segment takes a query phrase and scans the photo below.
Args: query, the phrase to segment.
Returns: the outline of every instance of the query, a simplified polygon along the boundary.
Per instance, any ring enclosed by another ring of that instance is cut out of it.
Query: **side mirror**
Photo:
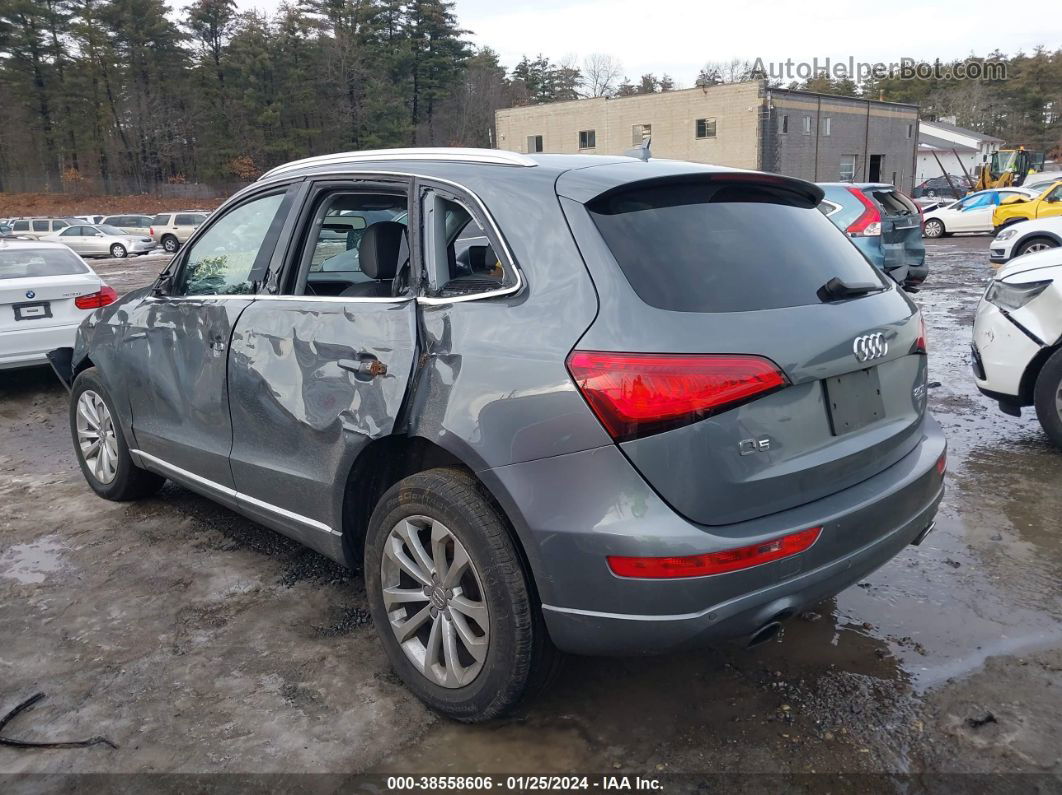
[[[157,279],[152,288],[152,295],[158,297],[164,297],[169,295],[173,286],[173,277],[171,273],[167,272],[163,272]]]

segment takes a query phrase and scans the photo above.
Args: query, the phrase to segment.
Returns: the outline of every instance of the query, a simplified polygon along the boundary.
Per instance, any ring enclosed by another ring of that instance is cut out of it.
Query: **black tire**
[[[117,451],[116,459],[117,465],[114,477],[108,482],[101,481],[89,466],[81,449],[77,421],[78,406],[81,395],[90,390],[101,398],[112,418],[117,418],[113,400],[101,380],[95,367],[91,367],[80,373],[75,379],[72,386],[69,419],[75,454],[88,485],[100,496],[111,501],[130,501],[153,495],[164,484],[165,478],[136,466],[129,455],[129,450],[119,422],[114,421],[113,426]]]
[[[1045,362],[1037,378],[1034,389],[1034,403],[1038,419],[1045,433],[1056,446],[1062,449],[1062,349],[1059,349]]]
[[[179,246],[178,240],[173,235],[166,235],[160,240],[165,251],[169,253],[174,253],[178,250]]]
[[[498,717],[545,688],[559,669],[561,657],[548,636],[528,573],[504,517],[482,485],[463,469],[439,468],[411,475],[392,486],[381,498],[370,519],[365,541],[364,572],[369,604],[377,631],[394,669],[410,690],[431,708],[447,716],[465,722],[478,722]],[[467,551],[482,584],[482,600],[488,608],[489,640],[485,661],[475,678],[462,687],[445,687],[434,682],[412,663],[399,643],[384,604],[381,568],[386,542],[392,530],[405,518],[423,516],[442,523]]]
[[[123,245],[119,244],[113,244],[110,249],[110,253],[113,258],[125,258],[127,255],[127,249]]]
[[[1021,256],[1032,251],[1045,250],[1058,247],[1058,242],[1048,237],[1034,237],[1021,243],[1018,247],[1014,256]]]
[[[946,231],[943,222],[938,219],[930,219],[925,222],[923,229],[923,235],[927,238],[933,239],[942,237],[946,235]]]

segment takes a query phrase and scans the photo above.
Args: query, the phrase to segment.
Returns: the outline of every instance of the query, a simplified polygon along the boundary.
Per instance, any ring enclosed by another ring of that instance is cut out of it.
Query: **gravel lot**
[[[39,690],[48,698],[3,731],[18,739],[69,739],[105,735],[117,745],[63,750],[0,749],[0,772],[567,772],[697,773],[1034,772],[1062,776],[1062,454],[1048,445],[1033,417],[1007,418],[975,391],[966,361],[973,309],[990,273],[986,236],[929,241],[931,279],[918,295],[929,325],[932,408],[949,434],[950,486],[935,533],[850,590],[787,625],[783,637],[753,651],[722,650],[644,659],[572,659],[552,692],[510,720],[472,728],[435,717],[410,696],[391,672],[370,626],[361,579],[312,552],[172,484],[151,500],[136,504],[111,504],[94,497],[82,480],[70,450],[65,392],[47,369],[0,374],[0,715]],[[120,292],[148,283],[166,261],[158,256],[92,264]]]

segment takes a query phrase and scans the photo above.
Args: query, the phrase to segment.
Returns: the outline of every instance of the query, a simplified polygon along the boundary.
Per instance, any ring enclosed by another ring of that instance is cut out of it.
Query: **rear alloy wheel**
[[[110,249],[111,256],[115,258],[125,258],[127,255],[127,250],[123,245],[119,244],[113,244]]]
[[[163,237],[162,244],[165,251],[169,253],[175,253],[178,248],[178,242],[176,238],[170,235],[168,235]]]
[[[1030,253],[1052,249],[1058,246],[1056,242],[1050,238],[1042,237],[1036,237],[1022,243],[1018,248],[1015,256],[1019,256]]]
[[[945,229],[943,223],[937,219],[930,219],[924,223],[923,233],[926,238],[937,238],[942,237],[945,233]]]
[[[483,486],[468,472],[457,468],[438,468],[409,476],[392,486],[381,498],[369,522],[365,540],[364,567],[366,590],[375,626],[394,669],[409,688],[430,707],[450,717],[471,723],[497,717],[546,685],[556,671],[560,657],[548,637],[529,577],[506,521]]]
[[[147,496],[157,491],[166,480],[162,477],[138,467],[133,463],[111,400],[95,368],[91,367],[79,374],[72,385],[70,409],[70,424],[76,454],[83,474],[90,487],[100,496],[110,500],[125,501]]]
[[[1038,419],[1045,433],[1056,446],[1062,449],[1062,349],[1058,349],[1046,362],[1038,375],[1034,389],[1034,403]]]
[[[466,549],[444,524],[425,516],[412,516],[399,520],[386,539],[381,566],[382,595],[391,628],[406,657],[430,680],[441,687],[456,688],[472,682],[482,669],[490,643],[489,615],[479,574]]]

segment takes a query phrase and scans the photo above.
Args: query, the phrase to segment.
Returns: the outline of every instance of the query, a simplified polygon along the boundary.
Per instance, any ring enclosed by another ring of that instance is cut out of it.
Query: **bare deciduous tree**
[[[582,73],[584,96],[591,97],[613,96],[622,76],[622,67],[619,61],[611,55],[596,53],[587,57],[584,61]]]

